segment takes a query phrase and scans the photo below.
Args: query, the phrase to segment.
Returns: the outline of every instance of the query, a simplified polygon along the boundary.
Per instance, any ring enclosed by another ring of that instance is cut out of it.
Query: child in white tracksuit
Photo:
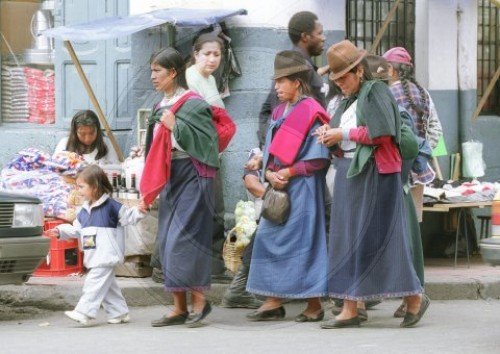
[[[107,313],[108,323],[113,324],[126,323],[130,320],[128,307],[115,278],[114,267],[123,262],[125,245],[123,226],[135,224],[146,215],[147,207],[142,200],[138,207],[129,208],[109,197],[112,187],[107,177],[102,169],[96,165],[90,165],[80,171],[76,180],[80,195],[86,200],[79,211],[73,225],[67,224],[60,225],[55,229],[49,230],[49,236],[64,238],[79,238],[81,247],[84,253],[84,265],[89,270],[86,276],[83,289],[83,294],[74,310],[64,312],[69,318],[84,325],[91,319],[95,318],[101,305]]]

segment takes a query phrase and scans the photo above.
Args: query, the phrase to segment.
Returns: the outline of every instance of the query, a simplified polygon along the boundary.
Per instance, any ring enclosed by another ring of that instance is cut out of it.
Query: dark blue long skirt
[[[285,224],[279,225],[261,217],[254,239],[254,244],[247,287],[249,292],[267,296],[287,298],[305,298],[320,297],[326,295],[327,252],[326,247],[326,236],[324,214],[325,176],[324,172],[319,172],[310,177],[298,176],[291,179],[287,189],[289,196],[291,207],[289,218]]]
[[[161,262],[165,279],[165,291],[172,292],[199,290],[206,290],[210,288],[211,282],[212,233],[213,227],[214,195],[213,179],[198,176],[196,169],[190,158],[172,160],[171,176],[169,181],[160,194],[158,238]]]
[[[414,269],[408,243],[401,177],[400,173],[388,174],[379,174],[373,161],[369,162],[362,173],[352,178],[346,178],[351,159],[339,159],[334,186],[334,196],[332,206],[329,243],[329,268],[328,293],[332,297],[359,301],[391,297],[402,297],[421,293],[422,289]]]

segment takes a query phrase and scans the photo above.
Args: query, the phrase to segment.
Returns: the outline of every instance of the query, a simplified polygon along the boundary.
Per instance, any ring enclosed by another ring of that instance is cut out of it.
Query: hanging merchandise
[[[218,88],[222,98],[229,96],[229,81],[234,78],[242,76],[242,71],[236,56],[233,51],[231,44],[231,38],[227,34],[224,28],[225,26],[220,27],[219,25],[215,25],[214,32],[218,32],[218,36],[223,40],[225,46],[222,57],[221,63],[218,69],[213,74],[216,80]]]
[[[470,141],[468,142],[462,143],[462,150],[463,162],[462,169],[463,177],[470,177],[474,178],[481,177],[485,175],[485,170],[486,166],[482,156],[483,146],[482,142],[474,141]]]

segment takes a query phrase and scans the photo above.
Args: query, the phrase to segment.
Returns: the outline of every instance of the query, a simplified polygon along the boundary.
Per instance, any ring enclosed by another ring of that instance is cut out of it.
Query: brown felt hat
[[[348,72],[357,65],[359,64],[366,54],[366,50],[362,49],[358,49],[353,43],[347,40],[344,40],[333,45],[328,49],[327,54],[327,58],[330,69],[330,80],[335,80],[339,78]]]
[[[389,65],[386,59],[381,56],[376,55],[372,54],[368,54],[366,57],[369,69],[373,78],[381,80],[387,80],[392,79],[388,72]]]
[[[294,74],[301,72],[307,71],[311,70],[311,66],[308,65],[304,57],[299,52],[290,50],[286,50],[278,53],[275,58],[274,65],[274,74],[272,78],[274,80]]]

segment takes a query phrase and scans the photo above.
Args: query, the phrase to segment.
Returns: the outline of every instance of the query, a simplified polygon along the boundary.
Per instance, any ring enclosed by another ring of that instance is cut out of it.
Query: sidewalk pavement
[[[459,258],[456,269],[454,266],[454,259],[425,259],[425,265],[426,292],[432,300],[449,300],[500,299],[500,267],[493,267],[483,262],[478,254],[470,258],[470,268],[468,268],[466,258]],[[64,277],[33,277],[24,285],[8,285],[0,286],[0,304],[8,304],[12,306],[31,306],[55,310],[72,309],[80,297],[84,279],[84,276],[68,276]],[[156,283],[150,278],[129,278],[119,277],[118,281],[129,306],[144,306],[167,305],[172,303],[171,295],[164,292],[162,284]],[[219,304],[229,284],[213,283],[207,298],[215,305]]]

